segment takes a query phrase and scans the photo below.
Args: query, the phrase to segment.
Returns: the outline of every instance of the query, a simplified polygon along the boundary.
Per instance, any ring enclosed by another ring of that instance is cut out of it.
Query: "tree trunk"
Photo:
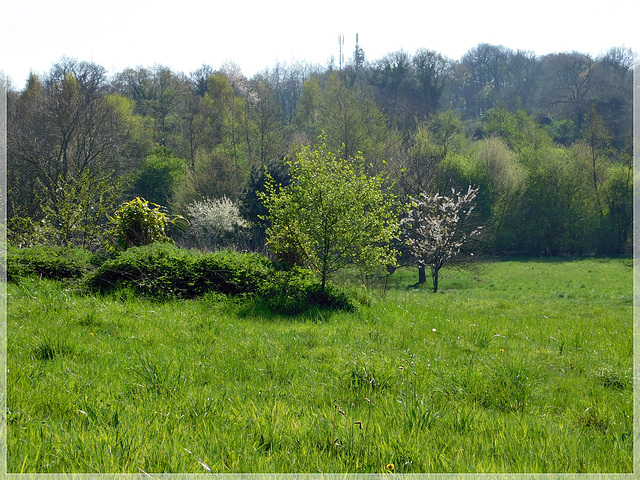
[[[418,269],[419,277],[418,283],[421,284],[425,283],[426,281],[426,273],[425,268],[424,266],[420,266]]]
[[[437,293],[438,289],[438,282],[439,268],[432,268],[431,273],[432,273],[433,287],[433,292],[436,293]]]

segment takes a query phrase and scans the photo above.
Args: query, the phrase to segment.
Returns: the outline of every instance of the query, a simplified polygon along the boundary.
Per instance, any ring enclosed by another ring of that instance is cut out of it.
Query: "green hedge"
[[[215,291],[229,295],[243,295],[257,292],[262,281],[267,278],[270,267],[270,261],[260,254],[240,253],[230,251],[203,253],[182,249],[168,243],[156,243],[150,245],[130,248],[113,259],[105,262],[92,274],[87,277],[87,286],[104,292],[121,287],[131,287],[144,296],[190,298],[201,295],[209,291]]]
[[[7,272],[8,279],[31,275],[56,279],[81,279],[88,288],[106,293],[121,288],[129,288],[144,296],[159,298],[193,298],[211,291],[234,296],[257,294],[265,306],[274,313],[294,315],[315,307],[352,310],[356,307],[353,299],[341,289],[329,284],[323,291],[316,275],[311,271],[298,267],[288,270],[277,270],[267,258],[260,254],[229,251],[206,253],[183,249],[168,243],[155,243],[150,245],[131,248],[112,257],[99,256],[83,249],[67,247],[38,247],[22,248],[8,247]]]
[[[65,247],[40,246],[24,248],[17,248],[9,245],[7,259],[7,279],[10,281],[22,276],[36,276],[55,279],[69,279],[80,278],[95,269],[101,258],[87,250],[79,248]]]

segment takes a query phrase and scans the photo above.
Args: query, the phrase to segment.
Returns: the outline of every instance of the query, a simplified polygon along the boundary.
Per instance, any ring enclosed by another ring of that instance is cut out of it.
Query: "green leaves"
[[[147,245],[156,242],[165,242],[169,240],[166,233],[168,222],[166,214],[160,211],[161,207],[157,204],[151,203],[139,197],[123,204],[110,219],[112,225],[108,233],[112,241],[106,246],[107,250],[126,250],[131,247]]]
[[[131,248],[112,259],[105,262],[92,274],[87,277],[86,282],[88,287],[106,292],[121,287],[131,288],[143,295],[159,298],[192,298],[210,292],[215,292],[226,295],[244,295],[254,293],[258,290],[263,280],[269,276],[270,262],[261,254],[244,254],[231,251],[223,251],[205,254],[195,251],[179,248],[167,243],[156,243],[149,245]]]
[[[364,172],[365,163],[361,154],[345,159],[331,152],[326,146],[325,139],[322,135],[316,147],[304,146],[300,148],[294,160],[287,160],[291,175],[291,185],[278,189],[273,181],[268,183],[267,190],[261,197],[269,211],[267,218],[271,224],[267,230],[269,248],[280,262],[307,266],[321,274],[323,290],[329,275],[347,265],[354,265],[370,270],[388,264],[395,264],[395,252],[388,245],[397,232],[397,218],[393,210],[395,197],[382,189],[386,179],[380,175],[371,177]]]
[[[165,205],[171,200],[171,193],[180,180],[184,177],[185,161],[177,157],[166,147],[157,147],[146,159],[142,168],[137,174],[133,187],[134,191],[147,198]]]

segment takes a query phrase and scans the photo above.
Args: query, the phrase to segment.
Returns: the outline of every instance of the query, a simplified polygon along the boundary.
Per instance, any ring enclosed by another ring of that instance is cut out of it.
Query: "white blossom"
[[[404,229],[404,236],[411,255],[418,266],[423,267],[430,266],[434,279],[434,290],[437,290],[437,275],[439,270],[453,257],[458,254],[467,239],[480,233],[482,226],[468,231],[464,223],[471,215],[475,207],[474,202],[480,188],[469,187],[466,194],[457,193],[452,187],[452,196],[445,196],[438,193],[432,194],[421,193],[417,198],[411,198],[407,216],[400,222]]]

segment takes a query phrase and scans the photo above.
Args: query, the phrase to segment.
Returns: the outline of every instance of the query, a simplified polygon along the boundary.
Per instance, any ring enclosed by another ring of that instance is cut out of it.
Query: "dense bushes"
[[[322,290],[318,277],[311,271],[298,267],[287,270],[277,270],[266,257],[259,254],[228,251],[205,253],[180,248],[168,243],[156,243],[149,245],[130,248],[111,257],[101,257],[82,249],[54,247],[9,248],[8,263],[8,279],[30,275],[59,279],[79,279],[88,289],[106,293],[122,288],[129,288],[141,295],[156,298],[193,298],[209,292],[216,292],[226,295],[257,295],[263,305],[273,312],[290,315],[297,314],[313,307],[353,310],[356,305],[349,295],[336,286],[328,285]]]
[[[41,246],[26,248],[18,248],[8,245],[7,268],[7,279],[11,280],[17,277],[33,275],[45,278],[59,279],[80,278],[95,268],[101,259],[87,250],[81,248]]]
[[[121,287],[130,287],[142,294],[155,297],[167,297],[190,298],[212,291],[228,295],[239,295],[258,294],[267,308],[275,313],[290,314],[300,313],[312,307],[318,307],[353,310],[354,304],[347,294],[335,286],[329,285],[323,291],[317,277],[313,272],[300,268],[283,271],[275,269],[266,257],[255,253],[245,254],[229,251],[221,251],[213,253],[203,253],[181,249],[172,245],[159,243],[147,246],[131,248],[114,259],[106,262],[88,278],[88,284],[93,288],[105,291]]]
[[[141,294],[156,297],[168,297],[191,298],[212,291],[233,295],[249,294],[257,291],[261,282],[268,274],[270,263],[265,257],[257,254],[243,254],[231,251],[227,251],[203,254],[199,252],[182,249],[166,243],[157,243],[151,245],[131,248],[101,265],[87,280],[88,286],[104,291],[120,287],[132,287]]]

